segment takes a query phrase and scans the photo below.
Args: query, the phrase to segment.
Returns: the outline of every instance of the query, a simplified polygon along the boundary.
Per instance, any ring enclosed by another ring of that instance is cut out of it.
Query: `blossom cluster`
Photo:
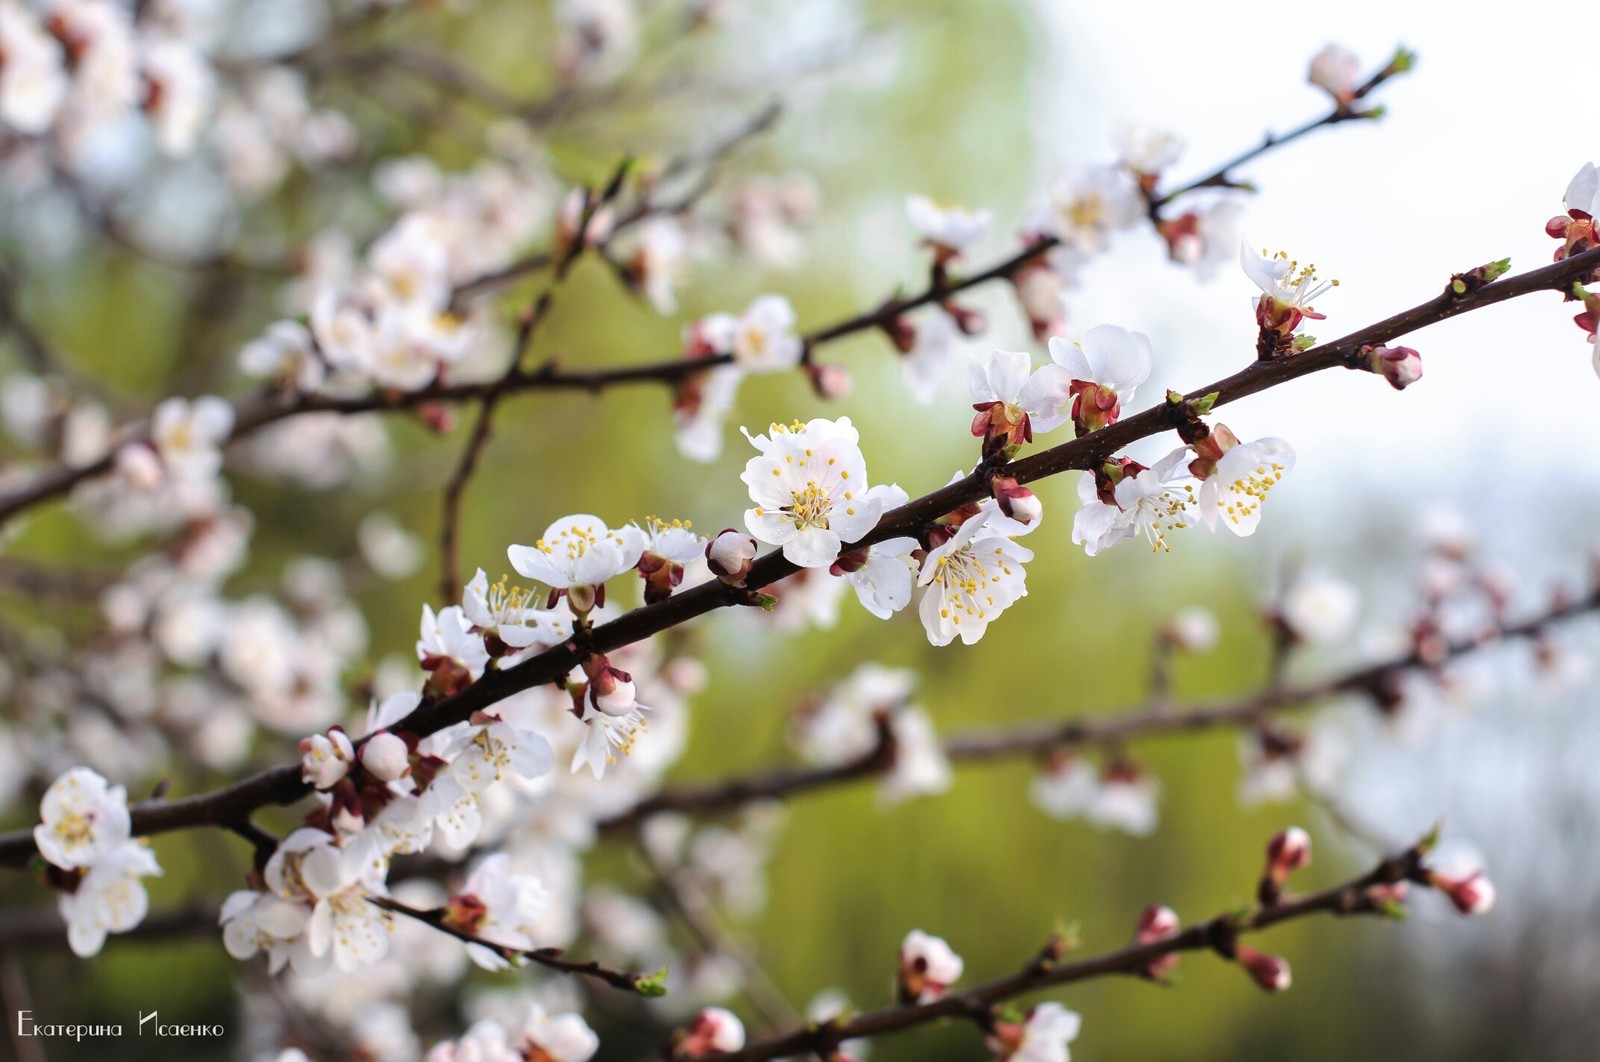
[[[48,879],[61,892],[59,908],[68,930],[68,943],[76,955],[87,957],[99,953],[108,934],[130,931],[144,919],[148,909],[148,896],[140,878],[161,874],[161,868],[146,843],[131,836],[131,820],[124,787],[108,785],[106,779],[88,768],[75,767],[62,774],[47,790],[40,807],[40,823],[33,831],[38,850],[49,865]]]

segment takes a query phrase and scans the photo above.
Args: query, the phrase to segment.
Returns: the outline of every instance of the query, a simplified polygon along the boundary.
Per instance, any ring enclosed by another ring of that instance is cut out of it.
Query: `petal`
[[[783,555],[792,563],[804,568],[827,568],[838,558],[841,548],[840,536],[831,530],[813,527],[800,531],[783,546]]]

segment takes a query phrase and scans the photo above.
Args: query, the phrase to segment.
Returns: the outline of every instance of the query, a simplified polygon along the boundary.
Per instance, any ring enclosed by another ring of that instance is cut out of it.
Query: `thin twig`
[[[515,966],[530,962],[560,973],[590,978],[624,991],[649,996],[665,995],[660,974],[644,974],[613,969],[594,961],[576,961],[563,958],[563,949],[554,947],[531,949],[523,949],[485,940],[451,925],[445,920],[445,909],[426,910],[412,907],[387,897],[367,897],[369,902],[380,908],[412,919],[469,944],[487,949]]]
[[[727,1062],[746,1062],[815,1053],[825,1054],[847,1040],[880,1037],[946,1019],[968,1019],[986,1026],[1001,1003],[1039,990],[1112,975],[1140,976],[1159,959],[1186,951],[1213,950],[1226,956],[1229,945],[1239,937],[1315,914],[1382,914],[1381,907],[1367,895],[1371,886],[1410,881],[1426,885],[1421,869],[1423,849],[1420,845],[1381,861],[1370,871],[1336,886],[1269,906],[1258,906],[1243,914],[1227,912],[1209,921],[1188,926],[1168,938],[1070,962],[1060,961],[1052,946],[1018,972],[929,1003],[897,1006],[862,1014],[847,1021],[808,1026],[749,1044],[741,1050],[717,1056]]]

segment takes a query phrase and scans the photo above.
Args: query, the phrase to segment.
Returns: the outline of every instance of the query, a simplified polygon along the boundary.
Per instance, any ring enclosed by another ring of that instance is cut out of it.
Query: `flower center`
[[[1272,487],[1281,479],[1284,468],[1279,462],[1259,464],[1253,469],[1227,486],[1228,499],[1223,509],[1231,523],[1235,524],[1258,513]]]
[[[828,529],[828,520],[833,504],[831,496],[814,481],[808,481],[804,489],[792,491],[792,504],[784,508],[790,514],[797,531],[812,528]]]
[[[79,812],[68,812],[55,823],[53,831],[66,847],[71,848],[88,845],[92,841],[93,825],[91,818]]]

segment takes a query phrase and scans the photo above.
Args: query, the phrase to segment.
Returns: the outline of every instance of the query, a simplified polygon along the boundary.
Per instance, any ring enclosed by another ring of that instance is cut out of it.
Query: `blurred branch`
[[[532,963],[560,973],[591,978],[616,988],[648,997],[666,994],[663,980],[666,970],[651,975],[610,969],[596,961],[576,961],[564,959],[562,948],[521,949],[485,940],[450,924],[446,918],[446,908],[427,910],[412,907],[387,897],[368,896],[368,902],[384,910],[410,918],[464,942],[490,951],[512,965],[520,966]]]
[[[1370,888],[1406,882],[1428,885],[1422,863],[1425,847],[1420,844],[1382,860],[1370,871],[1331,888],[1268,906],[1255,906],[1246,911],[1221,914],[1207,922],[1189,925],[1167,938],[1072,962],[1061,961],[1067,942],[1056,936],[1037,957],[1016,973],[928,1003],[901,1005],[862,1014],[850,1020],[814,1024],[750,1044],[740,1050],[716,1056],[729,1062],[749,1062],[814,1053],[825,1058],[844,1041],[884,1036],[949,1018],[972,1020],[986,1030],[994,1024],[1000,1004],[1038,990],[1113,975],[1151,978],[1149,971],[1162,959],[1188,951],[1211,950],[1226,959],[1235,959],[1238,938],[1279,924],[1318,914],[1347,915],[1388,913],[1386,905],[1369,894]]]
[[[589,244],[589,230],[597,212],[605,208],[620,191],[632,160],[624,160],[617,168],[604,189],[598,192],[586,190],[583,210],[568,245],[558,260],[551,280],[520,318],[506,368],[503,374],[483,396],[467,444],[443,493],[440,538],[442,598],[449,601],[462,585],[459,557],[459,533],[462,501],[469,482],[489,441],[495,412],[517,376],[523,372],[523,365],[533,340],[552,308],[556,291],[564,284],[572,267]]]
[[[944,752],[953,763],[971,763],[1041,755],[1057,749],[1089,746],[1113,748],[1129,740],[1168,734],[1255,726],[1262,717],[1311,706],[1345,693],[1364,693],[1380,700],[1389,694],[1400,675],[1413,670],[1436,672],[1455,659],[1516,638],[1537,638],[1553,625],[1600,611],[1599,591],[1580,601],[1563,603],[1517,624],[1502,626],[1479,637],[1450,644],[1441,655],[1422,656],[1415,651],[1311,684],[1289,687],[1275,682],[1248,696],[1184,705],[1156,696],[1144,708],[1131,712],[1097,714],[1069,721],[1043,721],[955,734],[945,741]],[[892,767],[892,757],[879,748],[860,758],[840,765],[784,767],[710,783],[669,786],[599,824],[603,831],[632,829],[651,817],[664,812],[710,813],[883,775]]]
[[[566,370],[552,362],[532,372],[520,372],[501,380],[463,384],[438,384],[413,392],[377,392],[349,399],[303,394],[268,393],[235,402],[235,441],[283,418],[318,412],[354,413],[411,410],[434,404],[482,401],[489,389],[500,389],[507,394],[541,391],[601,391],[611,387],[644,382],[671,384],[707,369],[734,362],[731,353],[690,360],[678,352],[661,361],[586,372]],[[904,314],[993,281],[1010,279],[1061,241],[1047,235],[986,268],[961,278],[937,269],[923,292],[909,297],[894,296],[877,307],[811,330],[802,336],[805,362],[817,346],[862,332],[885,329]],[[104,458],[81,467],[54,466],[27,485],[0,496],[0,525],[26,509],[64,495],[80,482],[111,470],[116,446],[149,438],[144,425],[127,425]],[[547,250],[461,285],[454,294],[457,300],[483,293],[546,267],[556,258]],[[781,113],[774,103],[708,153],[706,163],[717,161],[741,142],[764,131]],[[1450,300],[1457,308],[1437,319],[1514,296],[1506,293],[1477,304],[1472,298],[1502,288],[1505,280]],[[1335,124],[1330,114],[1293,134],[1252,150],[1229,164],[1236,165],[1322,126]],[[1560,270],[1559,279],[1528,290],[1567,290],[1587,269]],[[617,229],[634,224],[656,211],[647,198],[617,223]],[[690,193],[671,212],[687,209],[699,193]],[[1584,262],[1588,255],[1577,255],[1565,263]],[[1363,93],[1378,83],[1376,78]]]
[[[214,937],[218,931],[218,911],[216,907],[204,904],[190,905],[153,912],[131,929],[117,934],[117,940],[168,940],[192,936]],[[54,905],[37,909],[9,911],[0,915],[0,952],[15,949],[43,947],[59,947],[65,939],[66,925]]]
[[[589,631],[582,645],[573,640],[538,654],[509,669],[491,671],[455,694],[425,702],[390,729],[424,737],[468,718],[516,692],[562,679],[588,655],[613,651],[723,608],[756,604],[760,590],[800,570],[775,549],[757,559],[741,588],[711,581],[624,614]],[[1363,346],[1391,339],[1443,320],[1535,292],[1569,290],[1572,283],[1600,266],[1600,247],[1457,295],[1449,292],[1346,336],[1291,356],[1255,361],[1234,375],[1191,392],[1186,401],[1210,400],[1211,409],[1325,369],[1353,366]],[[913,535],[952,511],[991,496],[990,481],[1000,468],[1023,484],[1073,470],[1090,470],[1130,443],[1173,430],[1175,403],[1165,400],[1117,423],[1005,465],[982,461],[973,472],[885,514],[873,531],[851,546],[860,549],[892,538]],[[214,792],[181,800],[139,805],[133,812],[134,835],[237,821],[262,806],[293,803],[309,793],[297,763],[269,769]],[[84,476],[64,471],[0,500],[0,520],[65,490]],[[0,865],[21,866],[35,852],[31,833],[23,831],[0,836]],[[104,471],[109,457],[94,467]]]
[[[1250,188],[1233,176],[1233,171],[1255,159],[1304,137],[1320,129],[1348,121],[1375,120],[1383,116],[1383,108],[1358,109],[1353,105],[1363,100],[1382,84],[1411,68],[1408,54],[1402,49],[1391,62],[1354,90],[1349,100],[1337,102],[1331,111],[1282,135],[1267,133],[1260,143],[1225,162],[1209,173],[1162,194],[1146,193],[1148,211],[1151,222],[1159,222],[1161,209],[1174,201],[1195,191],[1206,188]]]

